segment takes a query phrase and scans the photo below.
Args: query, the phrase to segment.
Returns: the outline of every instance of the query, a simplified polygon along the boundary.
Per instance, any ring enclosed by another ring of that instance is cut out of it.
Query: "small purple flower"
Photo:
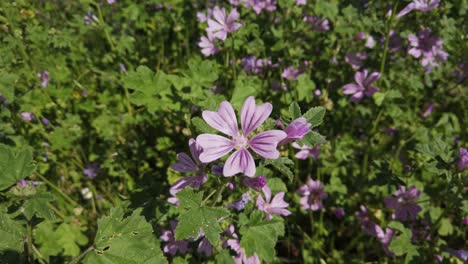
[[[400,18],[411,12],[413,10],[418,10],[422,12],[426,12],[430,11],[434,9],[438,6],[439,2],[439,0],[414,0],[409,4],[397,14],[397,18]]]
[[[244,209],[246,205],[250,200],[250,197],[248,193],[244,193],[240,199],[232,203],[227,206],[229,208],[236,209],[234,210],[240,211]]]
[[[214,175],[218,176],[222,176],[223,174],[223,172],[224,164],[216,164],[211,167],[211,171]]]
[[[277,7],[276,6],[276,0],[245,0],[244,4],[246,8],[251,7],[253,8],[256,14],[259,14],[264,10],[271,12],[275,11]]]
[[[271,189],[266,185],[262,188],[263,194],[264,192],[265,200],[260,194],[257,198],[257,206],[259,210],[265,212],[266,218],[268,219],[272,219],[272,214],[277,214],[287,216],[291,214],[290,210],[285,209],[290,205],[284,201],[284,197],[285,193],[284,192],[280,192],[275,195],[273,199],[271,199]]]
[[[188,186],[195,188],[199,187],[206,182],[207,178],[205,171],[205,164],[199,160],[200,153],[203,152],[201,148],[194,139],[189,139],[189,146],[192,158],[185,153],[181,153],[177,154],[178,162],[171,166],[172,169],[179,172],[196,174],[195,176],[189,177],[185,177],[179,180],[172,185],[170,189],[170,194],[174,196],[180,191]]]
[[[126,64],[120,63],[119,62],[119,67],[121,71],[125,74],[127,73],[127,69],[125,65]]]
[[[380,226],[376,226],[377,228],[377,238],[380,242],[382,245],[385,252],[387,256],[393,257],[394,255],[394,253],[388,249],[394,236],[394,231],[391,229],[387,227],[385,231],[385,233]]]
[[[378,232],[380,228],[376,223],[372,221],[369,215],[367,208],[363,205],[360,206],[360,211],[356,212],[355,213],[356,219],[357,217],[360,221],[361,227],[364,232],[369,235],[375,237],[377,237]]]
[[[305,160],[310,157],[312,157],[316,161],[320,153],[318,146],[312,147],[305,145],[301,146],[297,143],[295,141],[292,145],[294,149],[299,149],[300,151],[295,154],[295,157],[298,159]]]
[[[243,180],[243,184],[248,187],[256,191],[260,191],[266,184],[266,176],[259,176],[255,178],[253,178],[245,177]]]
[[[430,103],[430,105],[429,103],[422,115],[425,118],[427,118],[433,111],[435,107],[435,104],[434,103]]]
[[[93,162],[89,164],[83,169],[83,174],[88,177],[88,178],[93,179],[96,177],[100,170],[100,168],[99,163],[95,162]]]
[[[333,214],[337,219],[341,219],[345,216],[345,212],[344,208],[340,207],[336,208],[333,212]]]
[[[463,261],[467,261],[468,259],[468,251],[462,250],[463,249],[458,250],[450,249],[446,249],[446,253],[447,252],[452,255],[458,258]]]
[[[403,45],[403,38],[400,37],[398,33],[396,33],[393,29],[388,33],[390,33],[389,36],[388,49],[393,52],[396,52],[400,50]],[[385,40],[383,36],[382,41],[383,44]]]
[[[364,96],[370,97],[377,91],[379,91],[379,88],[375,86],[372,86],[372,83],[378,80],[382,75],[378,72],[374,72],[369,75],[367,70],[363,70],[362,72],[355,72],[355,81],[356,83],[344,85],[343,89],[343,93],[347,95],[352,94],[351,101],[358,102],[362,100]]]
[[[111,5],[112,4],[116,3],[117,0],[107,0],[107,3]]]
[[[351,66],[354,70],[358,70],[363,65],[363,61],[367,59],[368,58],[368,54],[365,52],[363,52],[353,53],[350,52],[345,55],[345,62],[351,65]]]
[[[50,121],[46,118],[42,118],[41,121],[45,126],[48,126],[50,123]]]
[[[32,121],[35,119],[35,115],[29,112],[22,112],[21,115],[22,119],[25,121],[31,122]]]
[[[319,180],[315,181],[309,178],[306,184],[302,185],[296,192],[301,196],[300,205],[305,210],[311,209],[309,210],[315,211],[319,210],[323,208],[322,200],[327,199],[328,195],[324,190],[324,186]]]
[[[303,19],[307,23],[312,25],[313,30],[321,32],[329,31],[330,30],[329,21],[328,19],[314,16],[310,16],[310,17],[305,16]]]
[[[416,200],[420,195],[421,192],[413,186],[406,190],[406,186],[400,186],[398,190],[395,192],[393,196],[385,198],[384,201],[385,204],[388,209],[396,209],[391,218],[402,221],[415,220],[418,214],[422,209],[419,205],[416,204]]]
[[[163,248],[163,252],[166,254],[171,254],[169,255],[174,256],[179,252],[182,254],[184,254],[188,252],[188,242],[185,240],[176,241],[175,238],[175,231],[178,223],[175,221],[170,221],[171,230],[162,230],[162,235],[161,233],[160,239],[166,243]]]
[[[301,73],[301,71],[293,66],[290,66],[283,70],[281,77],[282,76],[284,79],[291,80],[297,80],[297,78]]]
[[[263,73],[263,69],[274,66],[271,61],[270,59],[257,59],[255,56],[252,55],[245,57],[242,60],[243,67],[243,71],[247,72],[251,72],[255,74],[261,74]]]
[[[227,184],[227,188],[232,191],[233,190],[235,189],[235,183],[234,182],[230,182]]]
[[[410,46],[410,48],[407,53],[416,58],[422,57],[421,64],[429,73],[433,67],[439,66],[439,62],[446,61],[448,57],[448,53],[443,50],[443,41],[439,39],[436,35],[432,34],[430,28],[426,28],[419,31],[417,36],[413,34],[408,35],[408,39]]]
[[[203,151],[199,157],[202,162],[207,163],[221,158],[235,149],[237,150],[226,160],[223,170],[224,177],[229,177],[239,173],[243,173],[250,177],[254,177],[256,170],[255,163],[253,157],[248,149],[267,159],[277,159],[280,155],[279,151],[276,149],[279,142],[287,136],[285,132],[278,130],[271,130],[262,132],[251,138],[248,136],[266,120],[272,111],[272,106],[269,102],[262,105],[256,105],[254,97],[250,96],[245,101],[241,111],[241,122],[242,132],[238,130],[237,118],[231,104],[226,101],[222,102],[217,112],[205,110],[202,114],[204,120],[213,128],[231,137],[230,139],[225,137],[213,134],[202,134],[197,137],[197,143],[202,147]]]
[[[215,36],[212,34],[213,33],[208,31],[206,37],[204,36],[202,36],[198,44],[198,46],[202,49],[201,51],[203,55],[208,57],[209,56],[213,55],[219,52],[219,48],[215,46]]]
[[[296,5],[299,6],[306,5],[307,4],[307,0],[296,0]]]
[[[444,258],[440,255],[436,254],[435,256],[434,254],[434,258],[438,263],[442,263],[443,259]]]
[[[43,88],[46,88],[47,87],[50,80],[49,72],[46,70],[41,73],[37,73],[37,77],[41,79],[41,84]]]
[[[280,142],[279,145],[283,145],[285,144],[293,141],[302,139],[305,135],[311,132],[311,125],[303,116],[292,121],[284,130],[285,133],[286,131],[287,137]]]
[[[23,179],[19,181],[18,180],[17,185],[19,187],[26,187],[27,183],[27,181]]]
[[[84,21],[86,25],[92,24],[94,22],[98,22],[98,19],[96,15],[90,10],[89,11],[88,9],[87,14],[84,18]]]
[[[457,165],[457,169],[460,171],[462,171],[468,167],[468,151],[467,149],[462,147],[462,148],[459,149],[459,160]],[[466,217],[465,219],[467,221],[468,221]]]
[[[220,8],[216,6],[213,10],[213,19],[208,19],[208,25],[207,32],[210,32],[217,38],[224,41],[227,37],[227,34],[238,30],[241,26],[241,24],[234,21],[239,19],[240,16],[236,9],[232,9],[228,16],[226,16],[226,11],[224,8]]]

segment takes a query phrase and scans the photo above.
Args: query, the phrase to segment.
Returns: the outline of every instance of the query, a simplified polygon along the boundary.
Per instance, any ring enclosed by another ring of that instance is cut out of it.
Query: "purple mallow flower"
[[[416,200],[420,196],[421,192],[413,186],[406,190],[406,186],[400,186],[398,190],[394,194],[393,196],[385,198],[384,201],[385,204],[388,209],[394,209],[395,211],[392,216],[393,219],[396,219],[401,221],[414,220],[416,219],[417,215],[422,209],[419,205],[416,204]]]
[[[213,10],[213,19],[208,19],[208,25],[207,32],[212,32],[213,36],[223,41],[227,38],[227,34],[238,30],[241,26],[241,24],[234,21],[239,19],[240,16],[236,9],[232,9],[228,16],[226,16],[226,11],[224,8],[220,8],[216,6]]]
[[[260,191],[266,184],[266,176],[259,176],[255,178],[251,178],[247,177],[243,179],[243,184],[248,187],[256,191]]]
[[[311,209],[309,210],[315,211],[319,210],[323,208],[322,200],[327,199],[328,195],[324,190],[324,186],[319,180],[315,181],[309,178],[306,184],[302,185],[296,192],[301,196],[300,205],[305,210]]]
[[[445,251],[454,256],[458,258],[463,261],[467,261],[468,259],[468,251],[462,250],[463,249],[458,250],[450,249],[446,249]]]
[[[377,237],[377,233],[379,227],[376,223],[372,221],[369,215],[367,208],[363,205],[360,206],[360,211],[356,212],[355,213],[356,219],[357,217],[360,221],[361,227],[362,229],[365,233],[374,237]]]
[[[244,209],[246,205],[250,200],[250,197],[248,193],[244,193],[240,199],[232,203],[227,206],[229,208],[236,209],[234,210],[240,211]]]
[[[261,74],[263,73],[263,69],[274,66],[269,58],[265,59],[257,59],[255,56],[252,55],[245,57],[242,60],[243,67],[243,71],[247,72],[251,72],[255,74]]]
[[[189,177],[185,177],[179,180],[172,185],[170,189],[170,194],[174,196],[180,191],[190,185],[193,188],[197,188],[207,181],[207,177],[205,171],[205,164],[199,160],[200,153],[203,152],[201,148],[194,139],[189,139],[189,146],[192,157],[185,153],[181,153],[177,154],[178,162],[170,167],[177,172],[192,173],[196,176]]]
[[[272,106],[269,102],[261,105],[256,105],[254,97],[250,96],[245,101],[241,111],[241,122],[242,132],[238,130],[237,118],[231,104],[226,101],[222,102],[217,112],[205,110],[202,114],[205,121],[213,128],[231,137],[230,139],[225,137],[213,134],[202,134],[197,137],[197,143],[202,147],[203,151],[198,158],[203,162],[207,163],[218,159],[236,149],[234,153],[226,160],[223,170],[223,174],[227,177],[232,176],[238,173],[243,173],[250,177],[254,176],[256,171],[255,163],[251,154],[248,150],[249,148],[256,153],[261,156],[268,159],[277,159],[280,155],[277,149],[277,144],[287,136],[285,132],[278,130],[271,130],[262,132],[251,138],[248,136],[256,129],[267,119],[272,110]]]
[[[285,193],[284,192],[280,192],[275,195],[273,199],[271,199],[271,190],[266,184],[262,189],[265,199],[265,201],[260,194],[257,198],[257,206],[259,210],[265,212],[266,218],[268,219],[272,219],[272,214],[277,214],[287,216],[291,214],[290,210],[285,209],[290,205],[284,201],[284,197]]]
[[[459,64],[458,69],[456,69],[452,72],[453,76],[457,78],[457,82],[461,83],[467,76],[468,78],[468,63],[466,62]]]
[[[35,115],[29,112],[22,112],[21,114],[21,118],[25,121],[31,122],[32,121],[35,119]]]
[[[426,118],[434,111],[435,105],[434,103],[429,103],[425,109],[422,115],[425,119]]]
[[[201,254],[202,252],[206,257],[210,257],[212,253],[212,246],[208,239],[205,236],[200,242],[197,249],[197,252]]]
[[[457,169],[460,171],[462,171],[468,167],[468,150],[465,148],[460,148],[459,151],[459,160],[457,165]]]
[[[293,66],[290,66],[283,70],[283,71],[281,76],[285,79],[290,80],[297,80],[297,78],[301,73],[301,71]]]
[[[369,75],[367,70],[363,70],[362,72],[355,72],[355,81],[356,83],[344,85],[343,89],[343,93],[348,95],[352,93],[351,101],[358,102],[362,100],[364,96],[371,96],[377,91],[379,91],[379,88],[375,86],[372,86],[372,83],[378,80],[382,75],[378,72],[374,72]]]
[[[388,49],[391,51],[396,52],[401,49],[401,48],[403,45],[403,38],[400,37],[398,33],[396,33],[393,29],[388,33],[390,33],[389,36]],[[385,39],[383,36],[381,42],[384,43]]]
[[[50,80],[49,72],[46,70],[41,73],[37,73],[37,77],[41,79],[41,84],[43,88],[46,88],[47,87]]]
[[[410,48],[407,53],[416,58],[421,58],[421,64],[429,73],[433,67],[439,66],[439,62],[446,61],[448,57],[448,53],[443,50],[443,41],[439,39],[436,35],[432,34],[430,28],[426,28],[420,31],[419,31],[417,36],[414,34],[409,34],[408,39],[410,46]]]
[[[363,52],[353,53],[350,52],[345,55],[345,62],[351,65],[351,66],[354,70],[358,70],[363,65],[363,61],[367,59],[368,58],[368,54],[365,52]]]
[[[414,10],[418,10],[422,12],[426,12],[430,11],[434,9],[438,6],[439,2],[439,0],[414,0],[409,4],[397,14],[397,18],[400,18],[404,16]]]
[[[329,22],[328,19],[314,16],[308,16],[310,17],[304,16],[303,20],[309,24],[311,24],[313,29],[313,30],[321,32],[328,31],[330,30]]]
[[[345,212],[344,208],[340,207],[336,208],[334,211],[333,209],[333,214],[337,219],[341,219],[345,216]]]
[[[304,160],[310,157],[311,157],[315,160],[317,159],[320,153],[318,146],[312,147],[305,145],[301,146],[297,143],[295,141],[292,145],[292,147],[301,150],[295,154],[295,157],[298,159]]]
[[[93,162],[89,164],[83,169],[83,174],[89,178],[92,179],[96,177],[100,170],[100,168],[99,163],[95,162]]]
[[[207,36],[202,36],[198,44],[198,46],[202,49],[201,51],[204,56],[208,56],[213,55],[219,52],[219,48],[215,46],[215,38],[212,32],[207,32]]]
[[[296,4],[297,6],[306,5],[307,4],[307,0],[296,0]]]
[[[305,135],[311,132],[311,125],[307,120],[306,118],[302,117],[300,117],[291,122],[284,130],[285,133],[286,131],[287,137],[280,142],[279,145],[282,145],[293,141],[302,139]]]
[[[169,255],[174,256],[179,252],[182,254],[184,254],[188,252],[188,242],[184,240],[175,241],[175,231],[177,226],[177,222],[175,221],[170,221],[171,230],[163,230],[160,239],[166,243],[163,248],[163,252],[166,254],[171,254]]]
[[[42,118],[41,121],[45,126],[48,126],[50,123],[50,121],[46,118]]]
[[[259,14],[264,10],[271,12],[275,11],[277,7],[276,6],[276,0],[245,0],[244,3],[245,7],[248,8],[250,7],[253,8],[256,14]]]

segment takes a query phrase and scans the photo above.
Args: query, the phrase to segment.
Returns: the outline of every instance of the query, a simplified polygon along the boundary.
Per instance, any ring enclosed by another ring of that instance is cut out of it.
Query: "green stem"
[[[28,221],[27,224],[27,245],[28,253],[27,251],[28,258],[28,262],[30,263],[34,263],[33,246],[32,238],[33,240],[32,233],[32,226],[31,221]]]
[[[397,1],[396,0],[392,9],[392,13],[391,16],[388,21],[386,27],[384,48],[383,55],[380,67],[380,73],[383,74],[385,69],[386,57],[387,57],[389,40],[390,31],[392,27],[393,20],[395,16],[396,10],[398,4],[398,0]]]
[[[49,186],[60,194],[68,201],[76,207],[79,207],[79,204],[72,199],[71,197],[66,194],[59,188],[54,184],[48,180],[42,175],[38,173],[36,175],[44,182],[49,185]]]
[[[106,26],[102,13],[101,9],[99,5],[100,4],[95,4],[96,8],[97,7],[99,19],[99,23],[102,27],[103,30],[105,34],[106,39],[109,44],[111,48],[111,51],[114,51],[115,49],[115,48],[114,44],[106,27]]]
[[[91,246],[87,249],[81,254],[73,259],[69,264],[75,264],[80,263],[78,262],[91,251],[94,250],[94,246],[95,245]]]

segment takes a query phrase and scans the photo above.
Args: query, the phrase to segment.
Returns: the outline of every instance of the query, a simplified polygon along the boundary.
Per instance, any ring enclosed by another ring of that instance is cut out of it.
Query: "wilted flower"
[[[306,184],[302,185],[296,192],[301,196],[300,204],[304,210],[309,210],[315,211],[319,210],[323,208],[322,200],[327,199],[328,195],[324,190],[324,186],[319,180],[315,181],[309,178]]]
[[[248,193],[244,193],[240,199],[232,203],[227,206],[229,208],[236,209],[234,210],[240,211],[244,209],[246,205],[250,200],[250,197]]]
[[[458,170],[461,171],[462,171],[468,167],[468,150],[465,148],[460,148],[459,151],[459,160],[457,166]]]
[[[172,256],[176,255],[178,250],[181,254],[184,254],[188,252],[188,243],[186,240],[182,240],[176,241],[175,238],[175,231],[178,223],[175,221],[170,221],[171,230],[162,230],[162,234],[161,234],[160,238],[162,241],[167,242],[164,246],[163,248],[163,252]]]
[[[312,25],[313,30],[319,31],[320,32],[329,31],[330,28],[328,19],[314,16],[308,16],[310,17],[305,16],[303,19],[303,20]]]
[[[245,101],[241,111],[241,121],[242,133],[238,130],[237,118],[231,104],[226,101],[222,102],[217,112],[204,110],[202,114],[205,121],[213,128],[231,137],[231,139],[221,136],[213,134],[202,134],[197,137],[197,143],[202,147],[203,151],[199,157],[200,161],[207,163],[218,159],[229,153],[234,149],[238,149],[226,160],[223,170],[224,176],[229,177],[241,172],[250,177],[255,175],[256,169],[254,160],[248,149],[249,148],[262,157],[269,159],[277,159],[280,154],[276,149],[279,142],[286,137],[286,133],[279,130],[271,130],[262,132],[251,138],[249,138],[250,133],[259,127],[268,117],[272,110],[272,106],[269,102],[262,105],[256,105],[254,97],[250,96]]]
[[[236,9],[232,9],[228,16],[226,18],[226,10],[223,8],[215,7],[213,10],[213,19],[208,19],[208,25],[207,32],[212,32],[213,36],[223,41],[227,38],[227,34],[233,32],[237,30],[241,27],[240,23],[235,22],[240,16]]]
[[[398,190],[395,192],[393,196],[385,198],[384,202],[387,208],[392,209],[396,209],[392,216],[394,220],[395,219],[402,221],[412,220],[416,219],[418,213],[422,210],[420,206],[416,204],[416,200],[420,195],[420,191],[413,186],[406,190],[406,186],[400,186]]]
[[[203,152],[201,148],[194,139],[189,139],[189,146],[192,158],[185,153],[181,153],[177,154],[178,162],[170,167],[177,172],[192,173],[197,175],[190,177],[185,177],[179,180],[172,185],[170,189],[170,194],[174,196],[180,191],[189,185],[193,188],[197,188],[207,181],[207,177],[205,171],[205,164],[199,160],[200,153]]]
[[[210,33],[208,30],[206,38],[205,36],[202,36],[198,44],[198,46],[202,49],[201,51],[204,56],[208,56],[213,55],[219,52],[219,48],[215,46],[215,38],[211,31]]]
[[[311,157],[315,160],[317,159],[320,153],[320,151],[318,148],[318,146],[312,147],[305,145],[300,146],[298,143],[295,142],[292,144],[293,148],[299,149],[300,151],[295,154],[295,157],[299,159],[304,160],[310,157]]]
[[[249,178],[247,177],[243,179],[243,184],[248,187],[256,191],[260,191],[266,184],[266,176],[259,176],[255,178]]]
[[[439,2],[439,0],[413,0],[413,1],[397,14],[397,18],[400,18],[411,12],[411,11],[415,9],[424,12],[430,11],[434,9],[438,6]]]
[[[365,61],[368,57],[368,53],[364,52],[353,53],[350,52],[345,55],[345,62],[349,64],[350,64],[353,69],[358,70],[362,66],[364,59]]]
[[[49,72],[46,70],[41,73],[37,73],[37,77],[41,79],[41,84],[43,88],[46,88],[47,87],[50,80]]]
[[[272,214],[277,214],[287,216],[291,214],[290,210],[285,209],[290,205],[284,201],[284,197],[285,193],[284,192],[280,192],[275,195],[273,199],[271,199],[271,189],[266,185],[262,188],[263,194],[264,192],[265,200],[260,194],[257,198],[257,206],[259,210],[265,212],[266,218],[268,219],[272,219]]]
[[[375,92],[379,90],[379,88],[375,86],[372,86],[372,83],[378,80],[382,75],[378,72],[374,72],[369,75],[367,70],[363,70],[362,72],[355,72],[355,81],[356,83],[344,85],[343,93],[348,95],[352,93],[351,101],[356,102],[361,101],[364,96],[372,96]]]
[[[100,168],[99,163],[95,162],[93,162],[89,164],[83,169],[83,174],[87,176],[88,178],[92,179],[96,177],[100,170]]]
[[[283,71],[281,76],[286,79],[289,80],[297,80],[297,78],[301,73],[299,69],[297,69],[293,66],[289,66]]]
[[[305,135],[311,132],[311,125],[307,120],[307,119],[303,117],[299,117],[291,122],[284,130],[285,133],[286,131],[287,137],[280,142],[279,145],[282,145],[293,141],[302,139]]]
[[[34,114],[33,114],[29,112],[22,112],[21,115],[22,119],[29,122],[33,121],[35,118]]]
[[[81,193],[84,199],[87,200],[91,199],[93,197],[93,193],[91,192],[89,188],[86,187],[86,188],[81,189]]]

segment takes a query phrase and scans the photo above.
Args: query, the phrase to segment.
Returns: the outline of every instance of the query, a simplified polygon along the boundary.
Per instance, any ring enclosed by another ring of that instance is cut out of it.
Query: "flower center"
[[[238,149],[243,148],[247,148],[248,146],[248,138],[241,134],[238,136],[233,138],[234,141],[236,145],[237,150]]]

